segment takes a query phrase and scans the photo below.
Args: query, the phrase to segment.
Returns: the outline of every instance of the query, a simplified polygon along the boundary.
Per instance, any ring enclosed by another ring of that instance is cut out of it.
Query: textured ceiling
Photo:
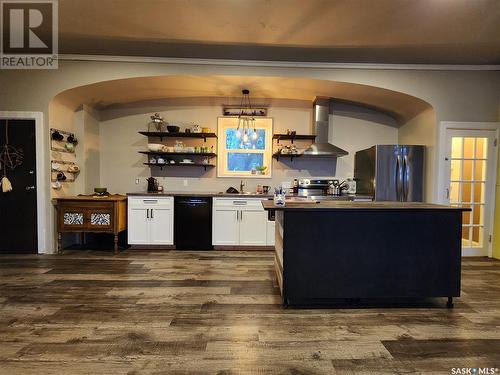
[[[61,53],[99,54],[137,56],[183,57],[336,62],[416,63],[488,64],[500,63],[500,0],[221,0],[59,0]]]

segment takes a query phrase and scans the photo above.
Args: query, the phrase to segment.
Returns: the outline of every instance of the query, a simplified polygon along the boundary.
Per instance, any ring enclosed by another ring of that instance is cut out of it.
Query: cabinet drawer
[[[134,207],[149,207],[153,206],[160,207],[173,207],[173,197],[158,197],[144,196],[142,197],[129,197],[128,202],[129,206]]]
[[[78,202],[75,201],[71,202],[64,202],[59,204],[59,207],[63,210],[80,209],[78,210],[96,209],[113,210],[114,206],[112,202]]]
[[[243,208],[247,207],[256,208],[262,208],[262,198],[255,198],[251,199],[234,197],[236,198],[214,198],[213,203],[215,207],[228,207]]]

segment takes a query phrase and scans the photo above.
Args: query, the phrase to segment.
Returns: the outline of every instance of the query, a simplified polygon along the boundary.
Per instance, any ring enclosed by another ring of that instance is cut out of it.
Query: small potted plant
[[[257,174],[261,175],[264,175],[267,168],[267,166],[258,166],[255,168],[257,172]]]

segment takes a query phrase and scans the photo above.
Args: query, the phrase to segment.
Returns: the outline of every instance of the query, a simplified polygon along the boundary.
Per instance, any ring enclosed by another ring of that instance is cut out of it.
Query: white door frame
[[[47,248],[47,230],[49,208],[48,205],[50,199],[47,194],[47,180],[45,152],[43,118],[43,112],[6,111],[0,111],[0,119],[15,119],[34,120],[35,124],[36,172],[37,226],[37,233],[38,253],[45,253]]]
[[[496,139],[499,139],[500,127],[500,122],[464,122],[442,121],[441,120],[439,128],[438,168],[437,201],[437,203],[444,204],[448,204],[445,190],[448,183],[447,169],[445,157],[447,152],[446,147],[446,134],[448,130],[471,130],[475,131],[480,130],[494,131]],[[494,224],[495,202],[497,175],[498,147],[496,147],[495,157],[491,160],[493,185],[494,187],[490,198],[491,204],[491,208],[489,224],[489,228],[486,228],[493,237],[495,235],[493,234]],[[488,256],[492,258],[492,248],[493,240],[488,245]]]

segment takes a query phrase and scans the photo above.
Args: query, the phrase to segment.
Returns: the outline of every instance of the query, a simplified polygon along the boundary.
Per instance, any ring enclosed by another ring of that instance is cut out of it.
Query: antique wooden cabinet
[[[57,215],[58,249],[59,254],[62,250],[62,233],[71,232],[83,233],[87,232],[98,233],[114,233],[114,252],[118,254],[118,234],[127,229],[127,197],[119,195],[111,195],[103,197],[89,196],[81,196],[71,197],[63,197],[55,199]]]

